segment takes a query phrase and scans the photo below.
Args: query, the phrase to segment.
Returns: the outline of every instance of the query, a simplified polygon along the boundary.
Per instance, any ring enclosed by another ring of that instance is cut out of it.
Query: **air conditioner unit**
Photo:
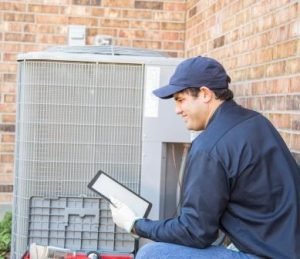
[[[31,243],[54,246],[76,250],[93,250],[126,252],[135,250],[135,241],[131,236],[115,226],[112,221],[108,204],[86,187],[98,170],[104,171],[153,203],[149,218],[156,219],[170,215],[176,211],[176,203],[174,194],[180,169],[180,163],[184,148],[184,143],[190,143],[190,134],[179,117],[175,114],[173,100],[160,100],[152,95],[152,90],[167,83],[180,59],[170,58],[151,52],[106,46],[100,47],[55,48],[48,51],[23,54],[18,56],[18,70],[17,128],[16,139],[12,258],[20,258]]]

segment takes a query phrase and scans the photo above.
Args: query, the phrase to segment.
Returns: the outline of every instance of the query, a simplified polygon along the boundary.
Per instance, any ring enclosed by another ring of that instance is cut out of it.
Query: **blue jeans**
[[[149,243],[144,246],[140,248],[135,258],[138,259],[203,259],[201,258],[210,259],[258,259],[259,257],[241,252],[236,252],[221,246],[211,246],[204,249],[200,249],[183,246],[174,244],[157,242],[152,242],[154,243]]]

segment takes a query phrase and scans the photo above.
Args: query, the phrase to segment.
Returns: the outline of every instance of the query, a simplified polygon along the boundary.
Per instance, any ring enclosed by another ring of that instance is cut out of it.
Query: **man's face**
[[[187,92],[181,92],[174,94],[175,106],[175,112],[182,117],[185,122],[187,129],[197,131],[205,129],[206,124],[208,116],[209,116],[209,108],[207,104],[204,99],[205,99],[204,95],[203,94],[201,90],[196,98]]]

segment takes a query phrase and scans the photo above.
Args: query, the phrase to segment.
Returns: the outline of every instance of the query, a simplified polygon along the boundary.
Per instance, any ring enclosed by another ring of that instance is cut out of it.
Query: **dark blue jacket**
[[[228,235],[237,248],[241,251],[264,257],[277,258],[300,258],[300,173],[297,164],[279,134],[269,121],[257,112],[245,109],[238,105],[233,101],[225,101],[216,111],[205,130],[193,142],[187,160],[182,193],[182,208],[178,217],[163,220],[153,221],[145,219],[138,220],[135,225],[137,235],[157,241],[175,243],[198,248],[204,248],[208,246],[216,239],[219,227]]]

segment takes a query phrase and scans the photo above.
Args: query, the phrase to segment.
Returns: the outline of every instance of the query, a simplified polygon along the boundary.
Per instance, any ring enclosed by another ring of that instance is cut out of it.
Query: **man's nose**
[[[179,105],[175,105],[175,113],[178,115],[180,115],[182,111],[181,107]]]

